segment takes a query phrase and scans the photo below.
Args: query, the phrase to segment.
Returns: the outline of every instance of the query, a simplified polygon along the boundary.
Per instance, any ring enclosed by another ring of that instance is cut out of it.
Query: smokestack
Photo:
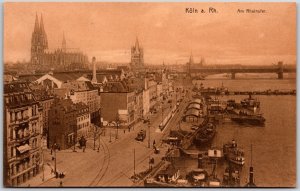
[[[202,160],[203,160],[202,154],[198,154],[198,168],[203,168]]]
[[[93,68],[93,72],[92,83],[97,83],[96,72],[96,59],[94,56],[92,59]]]

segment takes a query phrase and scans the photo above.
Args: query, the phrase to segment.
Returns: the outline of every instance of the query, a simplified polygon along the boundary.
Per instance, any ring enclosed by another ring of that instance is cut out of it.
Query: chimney
[[[93,72],[92,83],[97,83],[96,72],[96,59],[94,56],[92,59],[93,68]]]
[[[203,168],[203,162],[202,164],[203,159],[202,154],[198,154],[198,168]]]

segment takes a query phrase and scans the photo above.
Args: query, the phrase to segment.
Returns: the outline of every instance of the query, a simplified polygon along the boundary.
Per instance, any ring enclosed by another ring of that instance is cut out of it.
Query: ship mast
[[[254,183],[254,173],[252,163],[252,143],[251,145],[251,163],[249,175],[249,181],[246,185],[246,187],[256,187],[256,185]]]

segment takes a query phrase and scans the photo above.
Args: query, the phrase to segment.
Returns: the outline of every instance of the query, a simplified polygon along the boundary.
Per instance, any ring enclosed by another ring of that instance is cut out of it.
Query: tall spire
[[[189,63],[192,64],[194,63],[192,51],[191,53]]]
[[[62,50],[65,51],[66,51],[66,42],[64,33],[63,31],[63,35],[62,46]]]
[[[43,17],[41,13],[40,26],[40,42],[42,45],[44,49],[48,48],[48,44],[47,37],[44,27],[43,21]]]
[[[136,41],[135,46],[136,50],[139,50],[139,43],[137,35],[136,37]]]
[[[41,13],[40,27],[40,31],[43,35],[45,32],[43,22],[43,17]]]
[[[34,31],[35,33],[39,32],[39,23],[37,13],[36,14],[35,24]]]

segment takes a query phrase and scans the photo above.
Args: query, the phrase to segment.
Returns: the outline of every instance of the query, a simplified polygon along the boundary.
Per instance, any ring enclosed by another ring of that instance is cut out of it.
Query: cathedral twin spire
[[[34,30],[32,36],[32,46],[36,46],[40,47],[39,49],[43,50],[48,48],[48,44],[47,37],[44,27],[42,13],[41,15],[40,24],[39,21],[37,13],[36,16]]]

